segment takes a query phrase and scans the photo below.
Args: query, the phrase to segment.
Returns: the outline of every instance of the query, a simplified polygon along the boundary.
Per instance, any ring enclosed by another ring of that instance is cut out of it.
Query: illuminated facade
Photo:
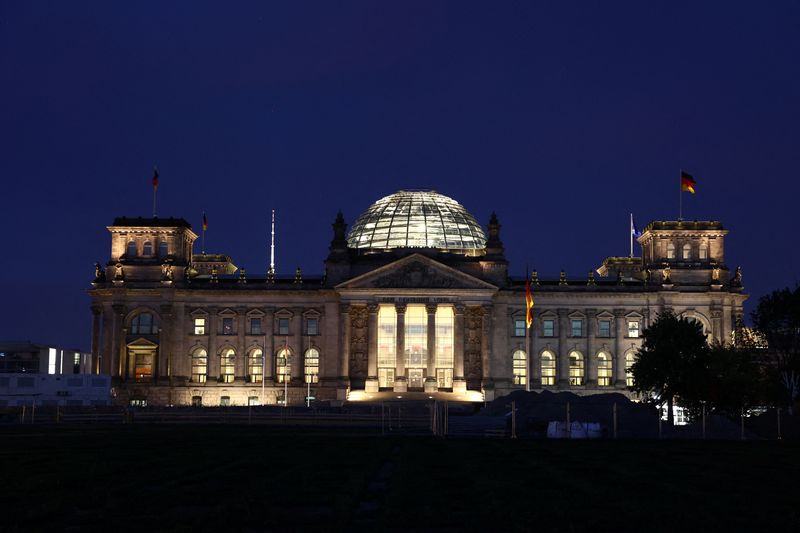
[[[356,220],[349,234],[341,213],[336,218],[324,276],[315,278],[266,276],[252,277],[234,266],[228,256],[192,254],[195,235],[184,219],[116,219],[108,229],[112,234],[111,257],[104,269],[98,266],[91,290],[93,321],[92,352],[99,371],[112,374],[118,403],[197,405],[301,404],[309,391],[318,400],[367,400],[440,397],[470,401],[488,400],[516,389],[569,390],[582,394],[625,390],[642,330],[665,308],[699,321],[710,338],[728,341],[742,314],[741,270],[731,273],[723,260],[725,231],[719,222],[653,221],[639,237],[643,258],[611,257],[585,277],[544,280],[533,272],[534,324],[526,337],[524,280],[509,277],[498,221],[493,214],[485,232],[472,215],[453,199],[431,191],[401,191],[378,201]]]

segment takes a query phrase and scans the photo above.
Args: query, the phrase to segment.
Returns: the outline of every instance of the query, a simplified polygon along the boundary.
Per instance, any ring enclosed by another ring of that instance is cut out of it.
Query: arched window
[[[131,258],[136,257],[137,253],[137,249],[135,241],[132,240],[127,243],[126,253],[125,255],[129,258]]]
[[[278,383],[290,382],[290,363],[291,353],[289,349],[284,347],[278,350],[276,354],[276,371],[275,375]]]
[[[166,240],[161,240],[159,243],[159,257],[161,258],[165,258],[168,254],[168,244]]]
[[[682,250],[682,259],[687,260],[691,259],[691,245],[687,243],[683,245]]]
[[[259,348],[255,348],[248,354],[248,380],[252,383],[261,383],[263,378],[263,351]]]
[[[569,352],[569,377],[571,386],[582,386],[584,382],[584,360],[582,354],[576,351]]]
[[[315,348],[309,348],[305,353],[305,383],[318,383],[319,379],[319,351]]]
[[[207,353],[205,349],[199,348],[192,353],[191,374],[191,381],[197,383],[205,383],[207,378]]]
[[[234,383],[234,363],[235,353],[233,349],[228,348],[222,351],[220,357],[220,381],[224,383]]]
[[[704,260],[708,259],[708,246],[705,244],[701,244],[698,249],[698,257],[700,260]]]
[[[149,313],[140,313],[131,320],[131,334],[152,334],[157,333],[157,328],[153,319],[153,316]]]
[[[527,385],[527,359],[526,352],[522,350],[516,350],[512,356],[512,368],[514,383],[516,385]]]
[[[598,386],[605,387],[612,385],[612,362],[609,354],[600,351],[597,356],[598,380]]]
[[[143,256],[148,257],[153,255],[153,246],[151,242],[150,241],[146,241],[143,246]]]
[[[550,386],[555,385],[556,373],[556,366],[555,357],[553,353],[549,351],[544,351],[541,355],[541,384],[544,386]]]
[[[634,386],[634,381],[633,374],[631,368],[635,361],[635,355],[633,351],[629,351],[625,353],[625,364],[626,386]]]
[[[668,243],[666,249],[666,255],[667,259],[674,259],[675,257],[675,247],[673,243]]]

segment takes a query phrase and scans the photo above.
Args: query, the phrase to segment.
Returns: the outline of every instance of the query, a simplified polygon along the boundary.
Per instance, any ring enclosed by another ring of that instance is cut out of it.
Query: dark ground
[[[594,441],[452,440],[325,434],[317,432],[234,425],[196,426],[135,425],[110,427],[74,426],[0,426],[0,530],[209,531],[431,529],[460,530],[615,531],[753,531],[797,529],[800,525],[800,448],[798,442],[611,440]]]

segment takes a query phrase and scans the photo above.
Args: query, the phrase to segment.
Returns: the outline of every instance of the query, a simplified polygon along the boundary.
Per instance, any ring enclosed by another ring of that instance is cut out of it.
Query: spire
[[[500,233],[501,225],[498,220],[496,213],[492,212],[488,226],[488,237],[486,245],[486,251],[487,255],[497,255],[501,256],[504,255],[504,247],[500,237]]]

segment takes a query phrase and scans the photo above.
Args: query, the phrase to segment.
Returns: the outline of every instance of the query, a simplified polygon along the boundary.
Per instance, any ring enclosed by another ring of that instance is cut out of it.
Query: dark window
[[[168,254],[168,245],[166,241],[165,240],[161,240],[159,244],[159,257],[163,258],[167,256]]]
[[[554,337],[554,329],[555,321],[552,319],[545,319],[542,321],[543,333],[543,337]]]
[[[226,407],[231,405],[230,397],[228,396],[222,396],[220,399],[220,406]]]
[[[611,337],[611,319],[600,319],[599,322],[599,326],[598,337]]]
[[[289,333],[289,319],[287,318],[279,318],[278,321],[278,334],[281,335],[288,335]]]
[[[150,241],[146,241],[143,246],[143,255],[147,257],[152,256],[153,254],[153,247],[151,242]]]
[[[262,326],[261,318],[250,318],[250,333],[253,335],[258,335],[262,334],[262,329],[261,324]]]
[[[318,335],[318,319],[314,318],[311,318],[307,319],[307,335]]]
[[[133,318],[131,325],[131,334],[148,334],[155,333],[156,329],[154,326],[153,316],[148,313],[142,313]]]
[[[135,257],[136,257],[137,253],[136,243],[133,241],[129,241],[127,245],[126,254],[126,256],[130,258]]]
[[[194,407],[201,407],[202,405],[202,397],[200,396],[192,396],[192,400],[191,400],[193,408]]]
[[[222,335],[231,335],[234,333],[233,328],[233,318],[222,318]]]
[[[524,337],[526,333],[526,324],[525,320],[516,319],[514,322],[514,336],[519,337]]]

